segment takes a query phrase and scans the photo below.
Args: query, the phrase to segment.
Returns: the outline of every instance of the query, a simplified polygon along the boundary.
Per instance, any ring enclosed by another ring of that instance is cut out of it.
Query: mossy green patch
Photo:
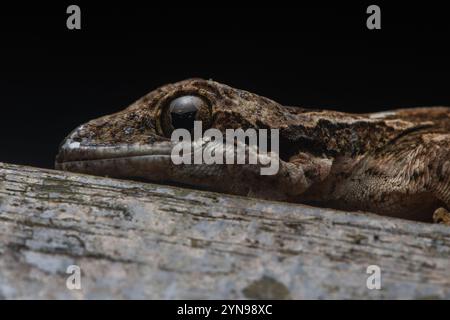
[[[247,298],[252,299],[291,299],[289,290],[284,284],[271,277],[267,276],[264,276],[260,279],[255,281],[245,288],[243,289],[243,293]]]

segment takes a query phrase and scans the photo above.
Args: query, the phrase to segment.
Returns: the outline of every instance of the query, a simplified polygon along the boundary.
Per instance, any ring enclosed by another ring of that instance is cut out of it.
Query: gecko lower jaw
[[[60,170],[96,175],[116,177],[133,177],[157,180],[165,177],[170,167],[171,161],[171,151],[173,146],[171,142],[167,141],[154,143],[149,145],[126,144],[115,146],[89,145],[84,145],[68,138],[61,146],[55,161],[55,169]]]
[[[116,178],[122,178],[155,183],[159,183],[185,187],[190,186],[198,189],[242,195],[248,195],[250,190],[256,194],[253,189],[270,190],[274,181],[270,177],[260,180],[260,166],[248,164],[246,165],[218,164],[174,164],[172,154],[173,148],[178,142],[164,141],[146,145],[126,144],[114,146],[91,145],[84,144],[68,139],[61,147],[56,159],[55,168],[59,170]],[[198,142],[204,147],[208,147],[209,143]]]
[[[93,175],[129,179],[140,181],[164,184],[182,187],[193,187],[197,189],[224,192],[229,192],[227,180],[227,166],[221,165],[174,165],[171,155],[174,143],[170,141],[159,142],[149,145],[134,145],[106,146],[83,145],[79,143],[68,140],[61,146],[55,162],[55,169],[60,170]],[[235,187],[231,193],[246,195],[249,191],[246,186],[239,183],[240,187]]]

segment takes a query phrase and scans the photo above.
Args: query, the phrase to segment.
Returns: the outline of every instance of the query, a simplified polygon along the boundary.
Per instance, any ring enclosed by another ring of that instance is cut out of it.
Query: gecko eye
[[[182,96],[172,101],[169,106],[169,111],[172,121],[172,125],[174,129],[183,128],[188,130],[192,130],[194,125],[195,118],[197,113],[201,108],[204,103],[202,99],[198,97],[194,96]]]
[[[185,95],[174,99],[167,106],[162,119],[162,128],[166,136],[170,136],[173,130],[183,128],[192,132],[194,128],[194,121],[202,121],[203,130],[208,129],[210,121],[210,109],[205,100],[197,96],[191,95]]]

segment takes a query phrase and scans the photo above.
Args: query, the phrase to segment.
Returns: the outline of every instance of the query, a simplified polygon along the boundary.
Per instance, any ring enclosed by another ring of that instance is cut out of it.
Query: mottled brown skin
[[[199,79],[190,79],[184,81],[163,86],[151,92],[121,112],[95,119],[74,130],[65,140],[57,157],[56,167],[65,170],[117,177],[146,179],[151,181],[184,184],[210,190],[277,200],[307,203],[348,210],[364,210],[386,215],[431,222],[435,210],[434,220],[446,223],[450,203],[450,107],[436,107],[403,109],[371,114],[352,114],[332,111],[283,106],[269,99],[215,82]],[[171,124],[166,112],[168,103],[177,97],[189,94],[199,96],[207,102],[209,109],[202,110],[199,120],[203,120],[203,129],[216,128],[220,130],[242,128],[264,128],[280,130],[280,170],[275,176],[260,176],[258,165],[172,165],[169,155],[173,144],[170,140]]]

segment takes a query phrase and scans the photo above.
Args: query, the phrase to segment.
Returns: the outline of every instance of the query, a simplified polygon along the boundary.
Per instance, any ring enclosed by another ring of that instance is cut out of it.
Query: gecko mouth
[[[255,181],[259,180],[259,166],[251,165],[236,166],[223,163],[202,164],[186,163],[174,164],[173,159],[173,148],[178,143],[170,141],[157,142],[145,145],[125,144],[116,146],[92,145],[82,144],[71,139],[67,139],[61,146],[55,162],[55,169],[99,176],[130,179],[143,182],[149,182],[184,187],[193,187],[197,189],[229,193],[241,195],[248,195],[251,185],[255,185]],[[203,141],[202,148],[214,147],[214,143]],[[192,158],[195,153],[189,153]]]
[[[206,169],[203,165],[187,164],[175,165],[172,160],[172,152],[175,142],[169,141],[156,142],[151,144],[125,144],[112,146],[88,144],[82,144],[68,137],[60,147],[55,163],[55,169],[60,170],[109,177],[130,179],[143,182],[148,182],[185,187],[192,187],[205,190],[214,186],[220,186],[219,181],[215,181],[220,176],[213,173],[224,170],[223,165],[211,165]]]
[[[132,177],[148,179],[153,181],[162,179],[166,177],[171,166],[171,152],[173,144],[168,141],[154,143],[150,145],[126,144],[116,146],[96,145],[84,145],[71,139],[67,139],[60,147],[55,163],[55,169],[60,170],[104,176],[134,178]]]

